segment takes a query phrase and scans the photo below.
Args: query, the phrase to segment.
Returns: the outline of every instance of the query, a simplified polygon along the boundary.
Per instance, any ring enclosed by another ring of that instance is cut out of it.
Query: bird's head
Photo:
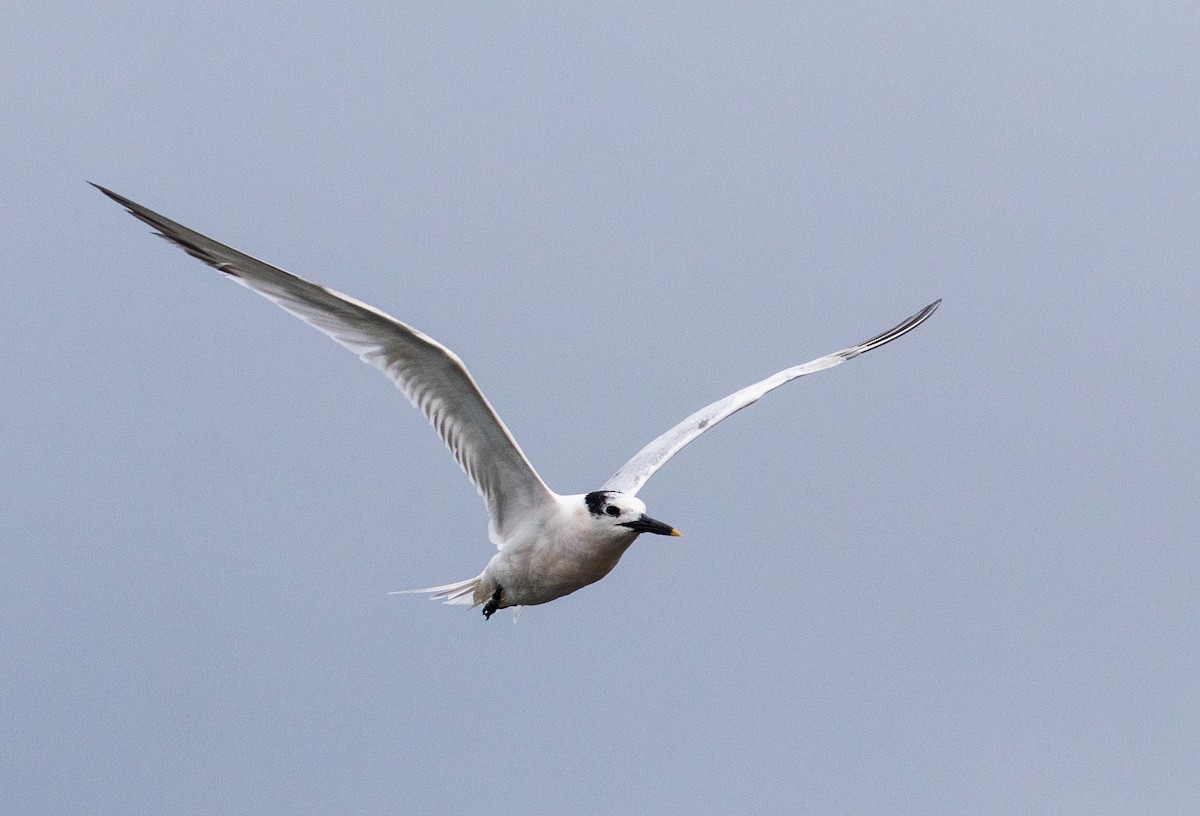
[[[661,535],[678,536],[683,535],[671,526],[647,516],[645,504],[634,496],[612,490],[602,490],[589,493],[584,496],[584,501],[590,516],[595,524],[613,528],[626,528],[636,533],[652,533]]]

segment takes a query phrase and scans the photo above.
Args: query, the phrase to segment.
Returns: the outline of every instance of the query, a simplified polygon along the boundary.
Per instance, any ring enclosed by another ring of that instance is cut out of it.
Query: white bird
[[[647,516],[645,504],[635,496],[644,483],[678,451],[714,425],[791,380],[832,367],[901,337],[925,321],[941,303],[938,299],[892,329],[846,349],[788,368],[699,410],[645,446],[594,492],[562,496],[547,488],[456,354],[435,340],[367,304],[298,277],[206,237],[98,185],[93,185],[171,242],[313,326],[382,371],[429,420],[486,503],[490,518],[488,535],[499,550],[477,577],[455,583],[405,592],[425,593],[448,604],[482,605],[485,619],[501,608],[547,603],[607,576],[640,533],[681,536],[672,526]]]

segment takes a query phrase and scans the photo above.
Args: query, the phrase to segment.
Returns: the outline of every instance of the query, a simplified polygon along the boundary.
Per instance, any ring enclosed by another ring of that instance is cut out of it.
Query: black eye
[[[610,516],[616,517],[620,515],[621,513],[620,509],[613,505],[610,505],[605,508],[605,512]]]

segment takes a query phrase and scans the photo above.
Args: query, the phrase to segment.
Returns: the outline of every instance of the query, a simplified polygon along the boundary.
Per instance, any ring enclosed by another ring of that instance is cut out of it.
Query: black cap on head
[[[610,491],[592,491],[584,496],[584,500],[590,514],[598,517],[604,515],[604,507]]]

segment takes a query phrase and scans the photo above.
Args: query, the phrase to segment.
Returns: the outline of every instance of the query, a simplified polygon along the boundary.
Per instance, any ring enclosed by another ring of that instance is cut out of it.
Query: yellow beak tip
[[[676,529],[672,529],[670,535],[676,537],[682,537],[683,534]]]

